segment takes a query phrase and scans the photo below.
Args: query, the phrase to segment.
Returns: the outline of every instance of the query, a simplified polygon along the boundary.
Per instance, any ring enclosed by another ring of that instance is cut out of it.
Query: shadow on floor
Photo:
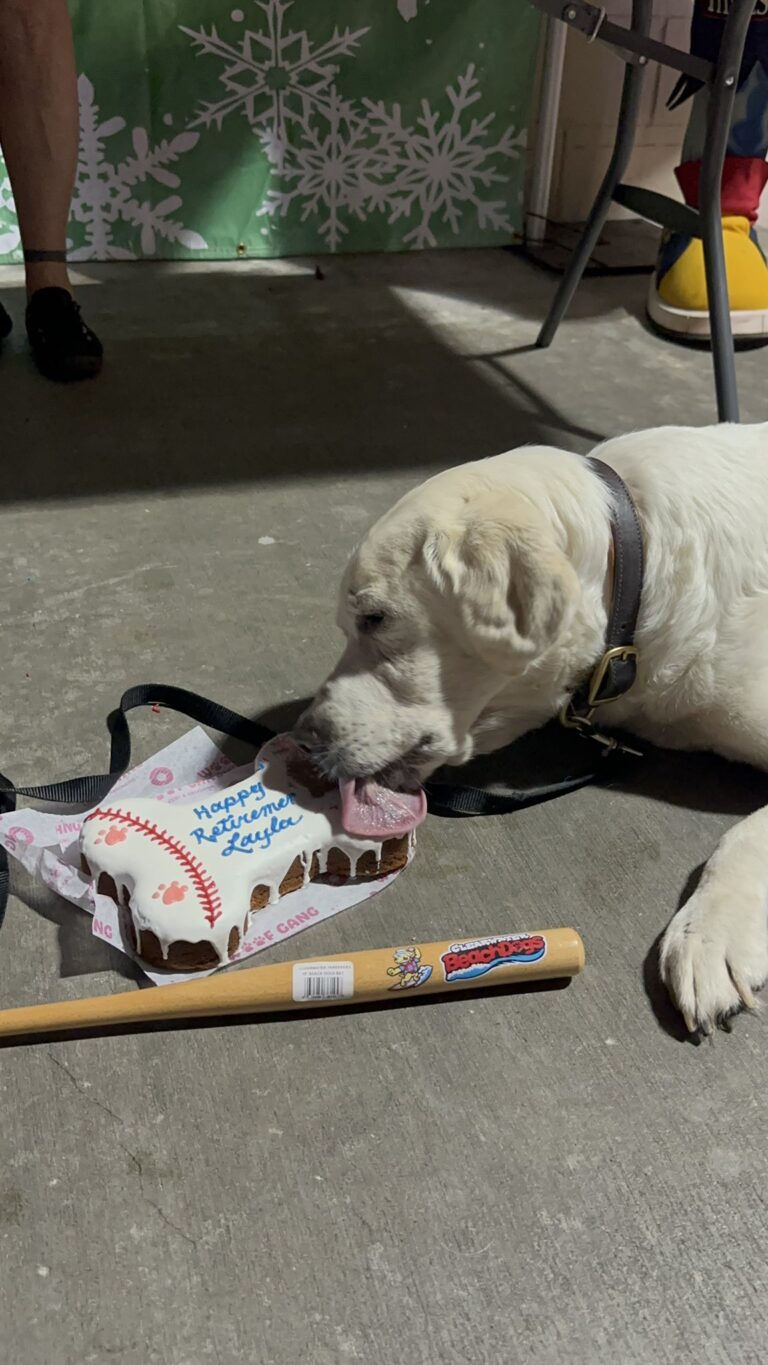
[[[355,276],[334,260],[322,281],[312,273],[239,275],[236,269],[187,273],[137,264],[112,273],[82,292],[89,321],[107,342],[107,362],[100,380],[76,386],[53,386],[39,379],[19,339],[3,358],[4,428],[18,454],[0,492],[3,503],[248,484],[276,479],[315,480],[336,476],[443,468],[525,443],[597,443],[604,433],[571,425],[557,398],[556,385],[537,387],[513,376],[490,357],[487,367],[452,350],[408,298],[408,288],[446,299],[445,309],[467,306],[459,261],[425,255],[412,260],[357,265]],[[490,252],[493,261],[476,273],[471,301],[480,310],[508,311],[512,330],[527,296],[543,292],[531,268],[511,258],[508,272],[498,270],[499,253]],[[20,313],[12,290],[8,305]]]

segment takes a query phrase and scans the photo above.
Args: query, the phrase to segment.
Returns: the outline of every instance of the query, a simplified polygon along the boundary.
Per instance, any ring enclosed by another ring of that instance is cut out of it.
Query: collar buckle
[[[585,701],[582,707],[577,707],[572,696],[564,705],[559,716],[560,723],[566,728],[574,729],[583,737],[592,739],[603,747],[605,755],[612,752],[619,752],[642,757],[642,753],[611,736],[606,735],[594,729],[593,718],[596,710],[624,697],[634,684],[639,656],[637,648],[631,645],[620,645],[607,650],[601,658],[589,679]],[[619,692],[602,696],[602,690],[610,669],[614,662],[630,665],[629,675]]]
[[[639,655],[636,647],[632,645],[620,645],[607,650],[603,655],[592,674],[589,681],[587,697],[587,708],[591,711],[600,706],[608,704],[626,694],[634,683]],[[621,693],[602,696],[601,691],[613,662],[630,663],[632,676],[627,686],[622,688]]]

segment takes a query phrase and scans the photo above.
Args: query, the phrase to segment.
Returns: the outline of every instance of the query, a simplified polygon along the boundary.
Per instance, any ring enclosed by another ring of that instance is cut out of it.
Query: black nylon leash
[[[426,782],[425,787],[430,812],[439,815],[475,816],[508,814],[571,792],[599,780],[614,776],[606,770],[614,767],[610,755],[606,754],[600,761],[604,771],[592,770],[578,775],[565,777],[554,782],[506,792],[495,792],[478,787]]]

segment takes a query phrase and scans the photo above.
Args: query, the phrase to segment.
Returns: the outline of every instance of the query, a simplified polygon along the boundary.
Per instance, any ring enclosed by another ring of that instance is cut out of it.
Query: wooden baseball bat
[[[0,1011],[0,1037],[90,1029],[120,1024],[217,1016],[274,1013],[302,1008],[333,1007],[503,985],[525,981],[562,978],[578,974],[584,966],[584,945],[578,933],[571,928],[421,943],[278,963],[147,990],[52,1003]]]

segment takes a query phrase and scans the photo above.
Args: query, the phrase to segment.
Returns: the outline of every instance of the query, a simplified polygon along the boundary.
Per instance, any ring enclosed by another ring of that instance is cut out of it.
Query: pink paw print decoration
[[[127,832],[120,828],[112,826],[107,830],[101,832],[97,838],[96,843],[99,844],[103,843],[109,846],[115,846],[125,841],[127,837]]]
[[[176,881],[172,881],[169,885],[160,884],[158,888],[153,894],[152,898],[156,900],[160,899],[164,905],[170,905],[178,903],[184,900],[187,895],[189,890],[188,886],[181,884]]]

